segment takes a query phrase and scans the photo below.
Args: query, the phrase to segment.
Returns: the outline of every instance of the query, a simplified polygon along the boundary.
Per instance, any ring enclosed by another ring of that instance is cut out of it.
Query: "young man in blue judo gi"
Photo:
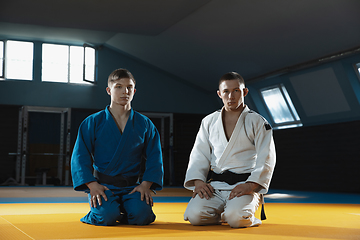
[[[162,189],[163,181],[163,171],[161,147],[159,134],[153,123],[145,116],[131,109],[131,102],[136,91],[135,86],[135,80],[132,74],[126,69],[118,69],[109,74],[107,92],[111,99],[111,103],[105,109],[86,118],[80,126],[71,161],[71,168],[74,190],[87,192],[91,209],[89,213],[81,219],[82,222],[95,225],[115,225],[121,223],[135,225],[146,225],[152,223],[155,219],[155,215],[152,210],[153,202],[151,191]]]

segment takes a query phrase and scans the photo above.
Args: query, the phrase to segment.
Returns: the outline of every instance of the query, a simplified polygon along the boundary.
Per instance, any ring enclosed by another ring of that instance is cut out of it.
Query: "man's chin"
[[[227,106],[226,105],[225,110],[230,111],[239,111],[242,109],[240,108],[242,107],[238,106],[232,105],[234,106]]]
[[[123,106],[123,107],[129,104],[131,102],[129,101],[124,102],[126,101],[121,101],[123,102],[118,102],[117,105],[119,106]]]

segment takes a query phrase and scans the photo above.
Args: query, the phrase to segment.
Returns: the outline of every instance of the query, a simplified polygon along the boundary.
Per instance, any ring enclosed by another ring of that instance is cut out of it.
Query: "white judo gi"
[[[213,181],[210,183],[215,190],[213,197],[208,200],[204,198],[202,200],[198,195],[190,200],[184,215],[184,219],[189,221],[194,225],[220,224],[221,221],[226,222],[232,227],[247,227],[261,224],[260,220],[255,218],[254,214],[260,203],[261,198],[261,194],[265,194],[268,190],[272,176],[276,160],[275,147],[273,139],[271,126],[268,123],[262,116],[252,111],[246,106],[240,115],[229,141],[227,140],[224,129],[222,118],[223,109],[215,112],[207,116],[203,119],[192,150],[184,183],[184,187],[190,190],[195,190],[194,180],[198,179],[206,182],[208,172],[211,168],[215,173],[220,174],[227,170],[237,174],[246,173],[252,173],[245,182],[241,182],[231,185],[225,182]],[[231,190],[237,185],[246,182],[254,182],[262,186],[262,190],[252,195],[245,195],[228,200]]]

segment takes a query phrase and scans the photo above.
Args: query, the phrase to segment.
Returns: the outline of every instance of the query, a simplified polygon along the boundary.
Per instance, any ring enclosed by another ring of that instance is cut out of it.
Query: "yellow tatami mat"
[[[215,226],[192,226],[182,219],[187,203],[155,203],[154,210],[157,216],[156,222],[148,226],[131,226],[123,225],[108,227],[91,226],[80,222],[79,219],[89,211],[88,203],[20,203],[18,204],[0,204],[0,240],[33,239],[80,239],[84,240],[91,239],[184,239],[188,240],[213,239],[227,239],[276,240],[280,239],[295,240],[305,239],[303,240],[349,239],[360,240],[360,204],[320,204],[266,203],[266,210],[268,219],[259,227],[240,229],[232,229],[226,224]]]

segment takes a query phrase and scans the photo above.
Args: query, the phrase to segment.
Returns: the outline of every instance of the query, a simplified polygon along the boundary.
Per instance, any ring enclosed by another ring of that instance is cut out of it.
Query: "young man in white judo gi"
[[[184,219],[189,221],[193,225],[203,225],[220,224],[225,221],[233,228],[258,226],[262,222],[253,215],[262,202],[262,197],[268,190],[275,164],[276,155],[271,126],[263,117],[249,109],[244,102],[244,98],[248,93],[244,80],[238,73],[231,72],[222,76],[219,82],[218,96],[222,99],[224,105],[222,109],[207,116],[203,119],[191,153],[184,183],[186,189],[193,190],[193,195],[184,214]]]
[[[135,86],[135,80],[132,74],[126,69],[117,69],[110,74],[106,90],[111,99],[111,103],[105,109],[86,118],[80,126],[71,161],[71,169],[74,189],[78,191],[84,191],[88,193],[90,208],[90,212],[81,219],[82,222],[97,225],[115,225],[121,223],[135,225],[147,225],[155,220],[155,215],[152,210],[153,200],[151,194],[151,190],[161,190],[163,183],[163,171],[161,147],[159,134],[153,123],[145,116],[133,110],[131,106],[131,102],[136,91]],[[142,169],[144,159],[146,159],[144,173]]]

